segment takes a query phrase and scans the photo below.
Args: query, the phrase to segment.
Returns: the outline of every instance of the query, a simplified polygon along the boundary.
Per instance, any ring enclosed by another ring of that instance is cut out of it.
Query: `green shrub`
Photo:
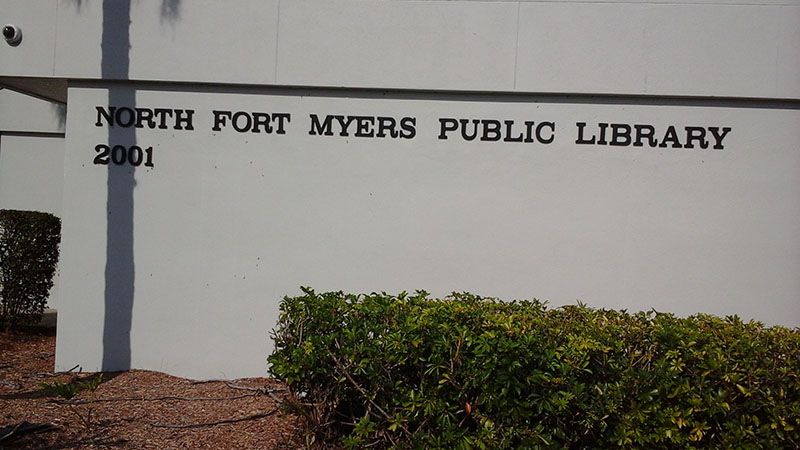
[[[631,314],[576,305],[550,310],[540,301],[501,302],[468,294],[455,294],[443,300],[429,298],[427,293],[348,295],[338,292],[319,294],[306,287],[302,296],[282,300],[280,321],[273,333],[276,348],[269,358],[273,375],[290,385],[293,409],[305,416],[310,438],[351,448],[368,448],[611,449],[786,449],[800,446],[800,332],[780,327],[767,328],[759,323],[702,315],[685,318],[655,312]]]
[[[51,214],[31,211],[0,210],[0,329],[6,329],[20,325],[35,324],[40,320],[52,285],[58,259],[58,247],[60,240],[60,219]]]
[[[40,383],[39,385],[42,391],[47,394],[53,394],[61,397],[69,408],[78,418],[84,429],[87,433],[91,432],[94,425],[93,415],[94,411],[96,390],[100,387],[103,379],[103,374],[101,373],[95,377],[91,375],[83,378],[73,375],[72,379],[68,382]],[[89,398],[84,402],[75,403],[71,402],[74,397],[84,391],[89,391]]]

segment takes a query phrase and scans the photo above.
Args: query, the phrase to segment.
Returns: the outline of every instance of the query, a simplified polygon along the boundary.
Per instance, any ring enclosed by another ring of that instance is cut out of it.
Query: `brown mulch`
[[[285,386],[274,380],[263,378],[251,378],[232,381],[195,382],[157,372],[138,370],[104,374],[93,403],[89,391],[83,391],[72,399],[73,404],[65,404],[61,397],[43,391],[40,383],[71,382],[77,379],[88,380],[97,374],[54,374],[55,329],[31,329],[17,332],[0,332],[0,429],[25,421],[33,423],[50,423],[58,426],[56,430],[22,436],[11,442],[0,442],[0,449],[85,449],[108,448],[147,449],[296,449],[305,447],[299,419],[295,416],[283,413],[278,401],[286,396]],[[208,423],[246,419],[238,422],[212,425]],[[82,418],[92,413],[88,426]]]

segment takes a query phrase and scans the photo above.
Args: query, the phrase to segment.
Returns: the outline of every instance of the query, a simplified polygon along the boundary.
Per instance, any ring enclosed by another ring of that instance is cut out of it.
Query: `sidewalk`
[[[56,328],[57,318],[57,310],[48,308],[44,311],[41,321],[34,327],[43,328]]]

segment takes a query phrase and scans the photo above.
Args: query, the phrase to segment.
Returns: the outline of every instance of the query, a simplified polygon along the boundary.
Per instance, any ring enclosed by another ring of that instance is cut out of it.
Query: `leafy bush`
[[[340,444],[347,448],[368,448],[621,449],[786,449],[800,446],[800,335],[799,331],[707,315],[682,318],[655,312],[631,314],[609,310],[596,310],[580,305],[550,310],[540,301],[504,302],[463,293],[442,300],[429,298],[427,293],[351,295],[335,292],[319,294],[305,287],[303,296],[283,299],[279,323],[273,333],[276,348],[269,358],[272,373],[291,387],[294,409],[305,416],[310,440]]]
[[[6,329],[20,325],[37,323],[41,318],[51,288],[58,259],[58,247],[60,240],[60,219],[51,214],[31,211],[0,210],[0,329]]]

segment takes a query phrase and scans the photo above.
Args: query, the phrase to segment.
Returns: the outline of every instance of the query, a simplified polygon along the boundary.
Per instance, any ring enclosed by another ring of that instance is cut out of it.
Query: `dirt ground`
[[[99,374],[54,374],[55,328],[34,328],[24,331],[0,333],[0,429],[25,421],[33,423],[48,423],[56,426],[55,430],[24,435],[12,440],[0,440],[0,449],[84,449],[107,448],[154,449],[291,449],[304,448],[303,437],[297,417],[282,413],[278,400],[286,396],[285,386],[274,380],[265,378],[196,382],[155,372],[138,370],[115,373],[104,373],[93,399],[91,390],[82,390],[68,404],[60,395],[43,390],[42,383],[77,383],[93,380]]]

